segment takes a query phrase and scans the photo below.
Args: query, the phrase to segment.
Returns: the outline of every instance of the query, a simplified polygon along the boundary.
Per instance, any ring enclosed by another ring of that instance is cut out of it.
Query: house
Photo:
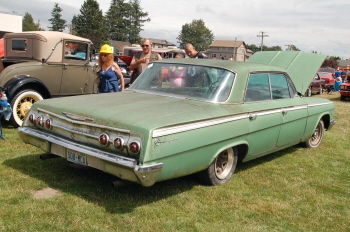
[[[17,14],[7,13],[0,13],[0,38],[3,38],[5,33],[10,32],[22,32],[22,16]]]
[[[210,46],[211,54],[208,58],[217,59],[223,59],[227,60],[231,58],[236,61],[247,61],[252,54],[252,51],[248,49],[244,41],[228,40],[215,40]]]
[[[130,47],[132,46],[130,42],[116,41],[113,40],[109,42],[113,43],[112,44],[114,49],[114,53],[118,55],[123,55],[124,49],[126,47]]]
[[[153,48],[167,48],[170,47],[168,46],[173,47],[171,46],[176,47],[176,45],[166,40],[163,40],[151,38],[153,44]]]

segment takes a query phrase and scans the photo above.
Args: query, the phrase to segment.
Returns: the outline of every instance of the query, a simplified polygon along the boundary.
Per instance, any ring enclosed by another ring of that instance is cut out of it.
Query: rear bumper
[[[161,171],[163,164],[161,163],[145,166],[139,166],[136,159],[128,158],[94,148],[77,143],[71,140],[65,139],[36,129],[20,127],[18,131],[20,138],[26,143],[36,146],[46,152],[60,156],[67,159],[67,149],[69,149],[82,153],[86,155],[87,165],[88,166],[98,169],[116,176],[122,179],[141,184],[146,187],[153,185],[155,183],[158,176]]]
[[[336,123],[336,122],[333,118],[330,122],[330,124],[327,130],[331,130],[332,128]]]

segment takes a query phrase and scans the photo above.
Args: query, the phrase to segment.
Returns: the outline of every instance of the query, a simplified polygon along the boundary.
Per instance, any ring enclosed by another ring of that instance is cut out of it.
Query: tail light
[[[37,125],[42,126],[43,126],[43,118],[44,117],[41,116],[37,117],[36,122]]]
[[[51,119],[47,119],[45,122],[45,127],[49,129],[51,129],[52,128]]]
[[[106,134],[101,134],[99,137],[99,141],[101,145],[106,146],[110,145],[109,144],[109,136]]]
[[[129,144],[129,149],[132,153],[136,154],[139,153],[140,149],[140,143],[136,141],[133,142]]]
[[[114,141],[114,146],[119,150],[123,150],[124,140],[122,137],[117,137]]]
[[[33,114],[31,114],[28,119],[30,119],[28,120],[32,123],[34,123],[35,119],[35,115]]]

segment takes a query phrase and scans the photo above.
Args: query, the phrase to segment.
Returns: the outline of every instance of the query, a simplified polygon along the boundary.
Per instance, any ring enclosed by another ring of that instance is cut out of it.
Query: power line
[[[263,38],[266,37],[270,37],[264,33],[267,33],[262,31],[261,32],[260,31],[261,35],[257,35],[257,37],[261,37],[261,52],[263,49]]]

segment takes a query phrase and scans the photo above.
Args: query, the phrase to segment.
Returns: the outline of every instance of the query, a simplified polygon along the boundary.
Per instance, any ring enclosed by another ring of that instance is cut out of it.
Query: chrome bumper
[[[32,128],[19,127],[18,132],[20,137],[24,142],[35,146],[47,152],[66,158],[68,149],[83,153],[87,156],[87,165],[94,168],[98,169],[116,176],[122,179],[138,183],[146,187],[153,185],[155,183],[158,176],[161,171],[163,165],[162,163],[146,166],[138,166],[136,159],[128,158],[87,146],[51,134]]]
[[[332,128],[336,123],[336,121],[334,119],[330,121],[330,124],[327,130],[331,130]]]

